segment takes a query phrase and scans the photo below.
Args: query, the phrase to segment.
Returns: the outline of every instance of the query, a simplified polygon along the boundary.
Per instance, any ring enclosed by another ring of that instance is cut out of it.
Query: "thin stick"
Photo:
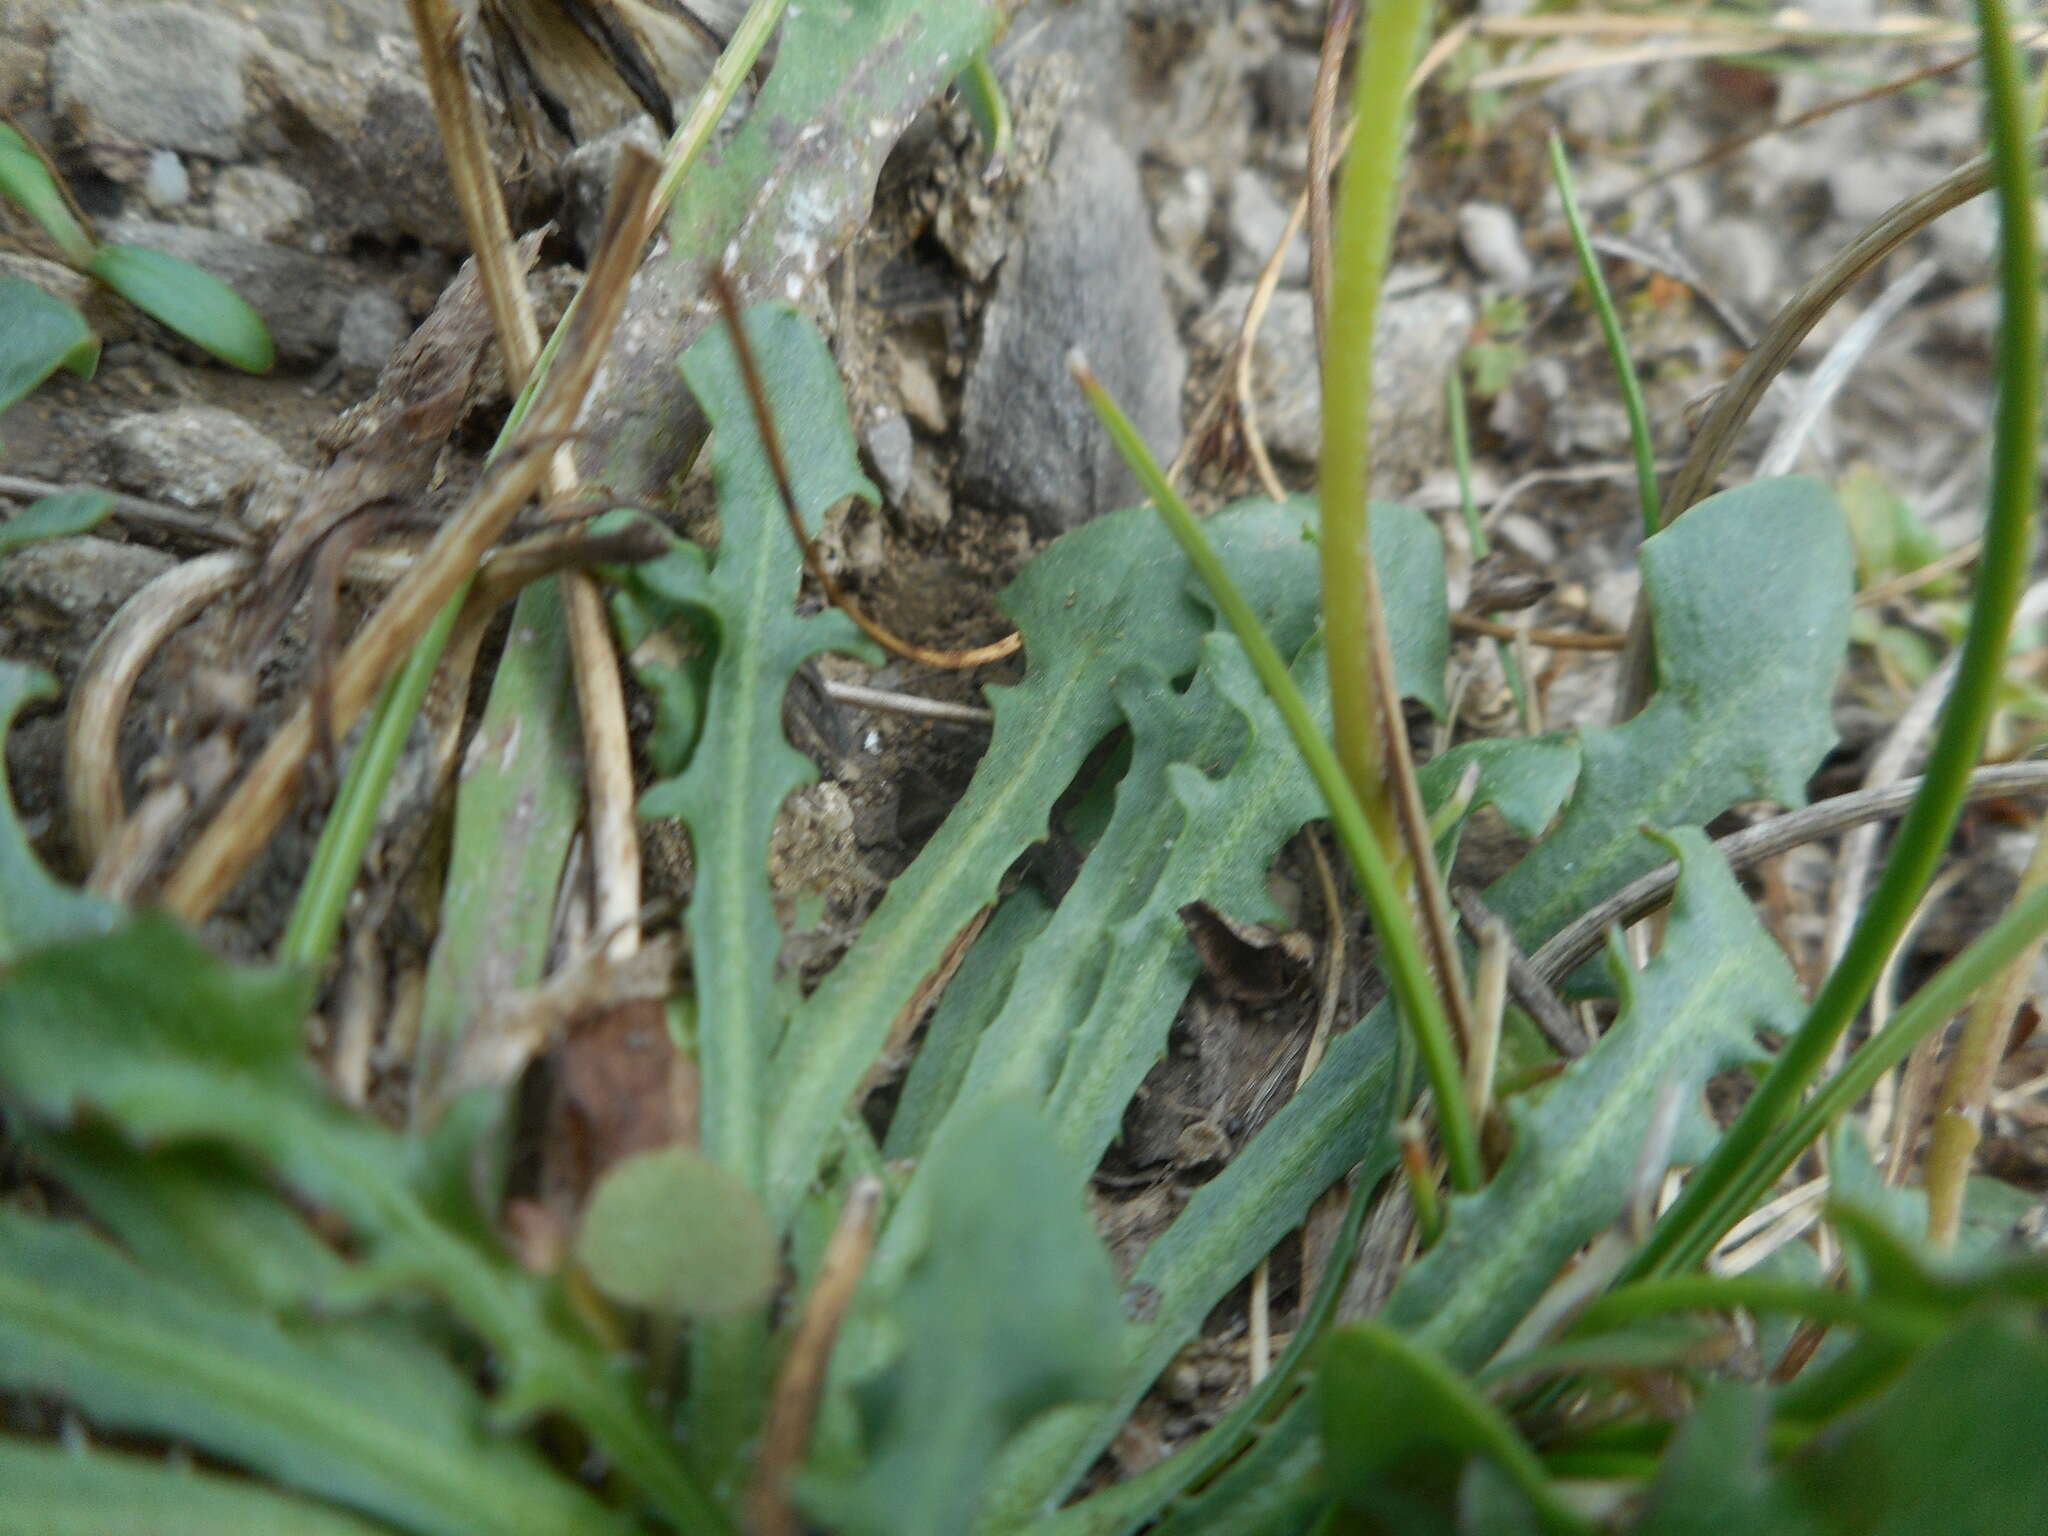
[[[1453,886],[1451,896],[1470,933],[1481,933],[1491,926],[1499,927],[1504,935],[1505,974],[1509,995],[1530,1017],[1547,1042],[1564,1057],[1571,1058],[1584,1054],[1592,1042],[1551,986],[1476,892],[1467,887]]]
[[[713,268],[708,281],[721,307],[754,416],[758,437],[774,478],[791,531],[802,552],[805,564],[831,603],[847,615],[869,637],[897,656],[941,669],[966,670],[1015,654],[1021,646],[1020,632],[988,645],[964,650],[935,650],[901,639],[863,613],[844,592],[825,565],[808,532],[788,472],[772,410],[742,319],[738,298],[730,280],[721,268]]]
[[[836,701],[876,711],[941,722],[987,728],[994,723],[994,712],[986,708],[927,698],[849,683],[826,681],[823,686],[826,696]]]
[[[1330,274],[1332,143],[1343,63],[1357,15],[1357,0],[1331,0],[1312,91],[1308,132],[1308,169],[1305,196],[1310,258],[1310,288],[1319,357],[1326,348]]]
[[[132,526],[230,546],[245,547],[253,542],[248,532],[226,517],[211,517],[189,510],[128,495],[110,493],[113,497],[112,517]],[[79,488],[12,474],[0,474],[0,496],[34,500]]]
[[[1571,631],[1517,626],[1459,610],[1451,615],[1452,627],[1465,632],[1507,641],[1520,639],[1552,649],[1594,652],[1620,652],[1626,647],[1627,637],[1620,635],[1590,631]]]
[[[1789,850],[1868,822],[1899,815],[1921,790],[1923,779],[1911,778],[1871,790],[1836,797],[1782,815],[1714,842],[1715,851],[1738,873]],[[1635,880],[1566,926],[1538,950],[1530,963],[1546,984],[1554,986],[1601,949],[1607,928],[1634,923],[1665,906],[1677,882],[1678,865],[1670,863]],[[1964,796],[1970,802],[2048,791],[2048,761],[2031,761],[1980,768],[1971,775]]]
[[[872,1252],[882,1191],[880,1180],[866,1176],[854,1184],[827,1245],[818,1276],[803,1307],[771,1397],[747,1504],[750,1536],[795,1536],[800,1527],[786,1484],[807,1451],[833,1345]]]

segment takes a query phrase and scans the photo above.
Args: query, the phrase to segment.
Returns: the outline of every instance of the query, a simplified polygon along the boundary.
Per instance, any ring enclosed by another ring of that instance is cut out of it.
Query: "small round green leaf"
[[[77,220],[44,160],[18,131],[0,121],[0,192],[21,206],[44,228],[74,266],[84,266],[91,260],[95,247],[91,236]]]
[[[266,373],[275,362],[272,339],[258,314],[225,283],[192,263],[153,249],[109,243],[98,247],[87,269],[138,307],[212,355],[247,373]]]
[[[0,278],[0,412],[7,409],[39,385],[60,366],[84,378],[90,378],[97,364],[100,345],[78,311],[27,282],[13,278]]]
[[[602,1292],[619,1303],[667,1315],[723,1315],[765,1302],[776,1277],[776,1244],[765,1214],[749,1190],[728,1171],[687,1147],[669,1147],[630,1158],[613,1167],[599,1183],[584,1214],[576,1254]]]

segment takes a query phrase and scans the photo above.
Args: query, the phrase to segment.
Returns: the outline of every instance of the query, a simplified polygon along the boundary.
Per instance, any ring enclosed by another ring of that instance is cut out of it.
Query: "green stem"
[[[1859,1293],[1747,1274],[1728,1278],[1695,1274],[1658,1277],[1622,1287],[1590,1303],[1578,1321],[1574,1333],[1595,1333],[1630,1322],[1677,1312],[1745,1310],[1765,1314],[1782,1314],[1864,1329],[1918,1347],[1943,1330],[1943,1316],[1876,1301]]]
[[[391,778],[469,587],[466,582],[439,615],[380,697],[322,831],[279,948],[280,963],[311,968],[322,964],[335,942],[363,853],[374,830],[384,790]]]
[[[1654,535],[1662,525],[1653,440],[1641,386],[1600,261],[1586,232],[1561,138],[1553,131],[1548,146],[1553,174],[1578,260],[1589,289],[1620,388],[1629,422],[1636,468],[1644,538]]]
[[[1344,162],[1336,229],[1328,333],[1335,343],[1326,348],[1322,377],[1323,433],[1320,472],[1322,597],[1333,704],[1336,753],[1357,799],[1387,846],[1394,846],[1396,824],[1381,736],[1380,711],[1398,711],[1398,701],[1379,699],[1375,664],[1376,594],[1370,535],[1371,417],[1375,323],[1390,257],[1409,111],[1408,81],[1430,21],[1430,0],[1380,0],[1368,12],[1355,91],[1352,146]]]
[[[1865,1001],[1933,875],[1950,838],[2001,687],[2012,618],[2027,576],[2035,499],[2042,362],[2032,183],[2022,69],[2000,0],[1978,0],[1990,145],[2001,219],[1999,267],[2002,305],[1999,387],[1990,497],[1977,592],[1955,681],[1919,793],[1896,834],[1889,861],[1841,960],[1822,988],[1809,1014],[1705,1165],[1695,1174],[1631,1263],[1633,1277],[1697,1263],[1739,1214],[1733,1192],[1761,1187],[1757,1178],[1767,1158],[1786,1167],[1782,1140],[1766,1148]],[[1874,1040],[1843,1075],[1855,1072]]]
[[[1423,953],[1412,910],[1395,875],[1387,844],[1371,825],[1349,779],[1269,636],[1230,576],[1193,514],[1174,490],[1136,430],[1094,376],[1078,363],[1074,370],[1088,400],[1243,645],[1265,689],[1280,712],[1323,797],[1369,907],[1396,998],[1413,1032],[1433,1095],[1453,1185],[1462,1192],[1477,1189],[1482,1177],[1477,1140],[1465,1109],[1461,1072],[1444,1006]]]
[[[467,589],[457,593],[413,650],[395,686],[385,688],[364,735],[364,747],[353,756],[297,899],[281,958],[311,967],[322,964],[334,943],[347,894],[353,886],[398,755],[438,663]],[[650,204],[650,221],[657,221],[671,203],[689,169],[695,164],[773,31],[788,0],[755,0],[712,71],[690,114],[667,147],[663,172]],[[516,433],[575,314],[575,303],[553,331],[490,451],[489,463]]]

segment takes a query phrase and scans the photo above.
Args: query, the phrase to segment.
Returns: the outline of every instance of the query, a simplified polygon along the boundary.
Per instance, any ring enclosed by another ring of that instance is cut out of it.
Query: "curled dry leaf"
[[[1179,907],[1179,915],[1200,958],[1205,973],[1221,995],[1238,1002],[1255,1005],[1271,1003],[1304,987],[1313,972],[1314,948],[1306,933],[1233,919],[1203,900]]]

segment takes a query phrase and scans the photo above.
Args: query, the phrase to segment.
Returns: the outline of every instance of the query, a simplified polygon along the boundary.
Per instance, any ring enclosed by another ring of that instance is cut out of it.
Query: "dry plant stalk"
[[[854,1183],[827,1245],[818,1276],[803,1307],[772,1393],[747,1502],[749,1536],[795,1536],[801,1527],[789,1497],[787,1482],[805,1455],[837,1333],[860,1282],[873,1247],[882,1191],[880,1180],[868,1175]]]
[[[638,946],[641,868],[630,745],[619,667],[602,598],[592,577],[565,571],[561,585],[583,740],[597,930],[610,935],[606,943],[614,958],[625,958]],[[529,381],[540,357],[540,334],[520,270],[513,260],[509,222],[488,151],[481,112],[458,57],[458,24],[447,0],[408,0],[444,147],[508,374],[516,388]],[[547,499],[573,503],[579,494],[578,478],[565,447],[551,456],[546,482]],[[637,256],[645,240],[630,242]]]
[[[460,511],[447,522],[336,664],[332,684],[332,716],[337,733],[345,733],[370,705],[379,690],[548,476],[553,449],[573,432],[639,261],[640,245],[623,237],[641,228],[639,212],[658,172],[650,156],[631,150],[622,156],[601,245],[556,361],[529,415],[526,427]],[[289,808],[315,734],[311,703],[302,700],[272,738],[227,802],[200,835],[164,887],[164,906],[187,921],[199,922],[214,909],[271,836]]]

